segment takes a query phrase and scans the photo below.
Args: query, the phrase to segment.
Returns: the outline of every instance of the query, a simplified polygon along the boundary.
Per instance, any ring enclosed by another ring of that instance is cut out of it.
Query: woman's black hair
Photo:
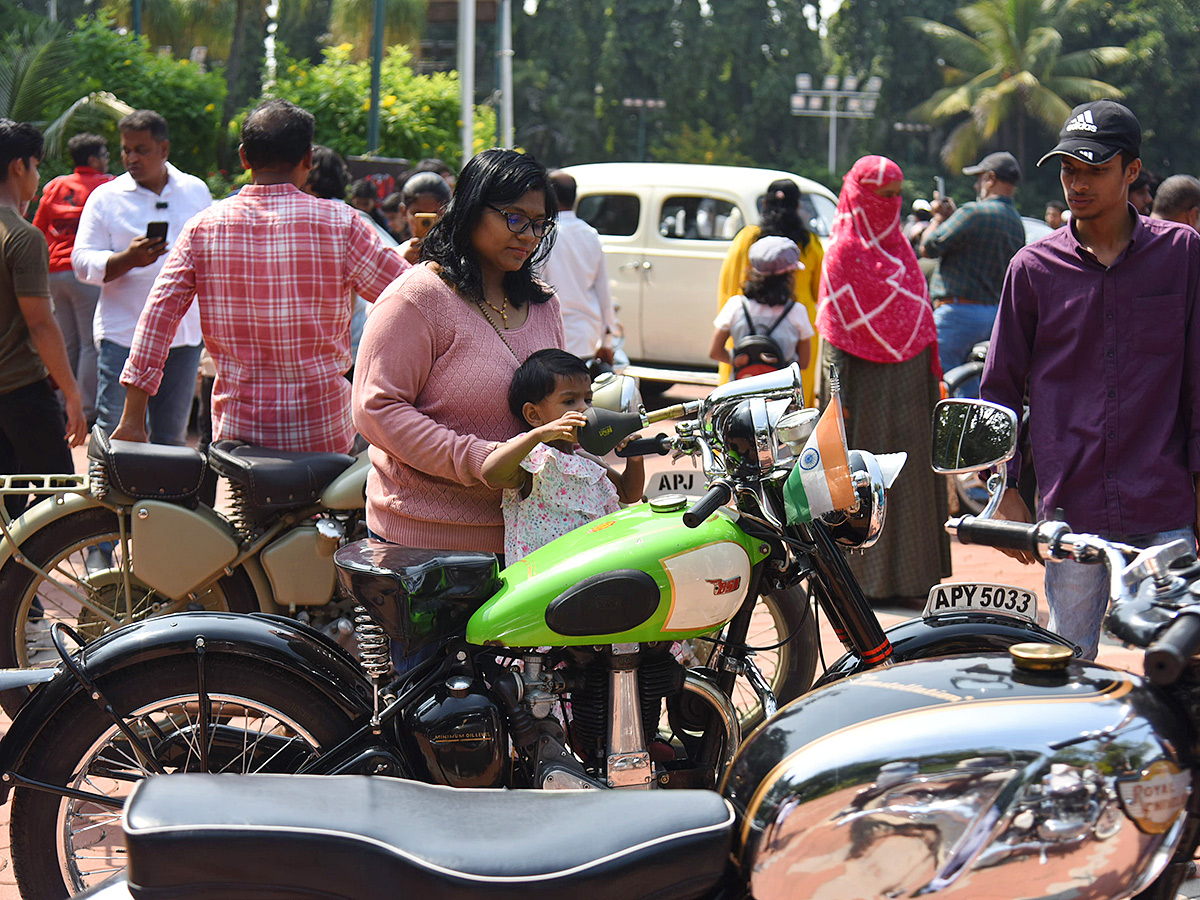
[[[453,284],[462,296],[472,301],[483,300],[482,276],[472,242],[472,235],[482,216],[490,211],[489,206],[504,207],[517,201],[529,191],[540,191],[545,199],[546,218],[556,222],[558,206],[546,169],[529,154],[503,149],[491,149],[481,152],[469,161],[458,177],[455,190],[444,214],[423,240],[420,258],[438,263],[442,268],[442,275]],[[532,274],[549,253],[553,243],[552,229],[542,239],[518,271],[504,273],[503,285],[510,303],[518,308],[526,302],[541,303],[553,297],[553,291]]]
[[[769,307],[781,307],[794,297],[794,288],[795,270],[777,274],[765,274],[751,268],[743,287],[743,296]]]
[[[508,400],[510,409],[517,418],[529,425],[523,414],[525,403],[539,403],[556,389],[558,378],[576,379],[580,378],[590,380],[587,364],[580,358],[562,349],[550,348],[534,352],[515,372],[509,387]]]
[[[313,152],[312,167],[307,178],[307,184],[316,197],[344,201],[350,178],[349,171],[345,162],[338,152],[324,145],[314,145]]]
[[[778,179],[770,184],[764,197],[762,214],[760,221],[760,237],[775,235],[786,237],[792,240],[803,250],[810,240],[810,232],[799,215],[799,206],[801,194],[799,186],[792,179]]]
[[[433,196],[442,204],[448,203],[451,198],[451,191],[449,185],[442,176],[435,172],[427,171],[414,173],[406,181],[400,193],[402,201],[405,205],[412,205],[420,195],[427,194]]]

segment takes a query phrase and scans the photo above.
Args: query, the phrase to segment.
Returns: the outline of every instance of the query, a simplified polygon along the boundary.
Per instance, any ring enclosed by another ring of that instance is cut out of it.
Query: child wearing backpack
[[[795,302],[793,291],[795,272],[804,267],[799,262],[800,251],[795,242],[785,237],[768,235],[751,244],[749,255],[751,271],[744,285],[742,294],[730,297],[713,322],[715,328],[708,356],[718,362],[731,362],[735,380],[785,367],[797,361],[802,369],[808,364],[811,352],[811,340],[815,333],[804,306]],[[732,336],[733,352],[726,350],[726,343]]]

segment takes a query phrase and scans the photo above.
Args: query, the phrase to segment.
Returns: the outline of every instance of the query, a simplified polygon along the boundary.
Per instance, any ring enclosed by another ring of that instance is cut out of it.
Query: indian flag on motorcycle
[[[835,380],[830,402],[806,443],[785,483],[784,490],[785,507],[788,521],[795,524],[809,522],[831,511],[848,509],[854,505],[855,498],[848,460],[848,454],[840,396]]]

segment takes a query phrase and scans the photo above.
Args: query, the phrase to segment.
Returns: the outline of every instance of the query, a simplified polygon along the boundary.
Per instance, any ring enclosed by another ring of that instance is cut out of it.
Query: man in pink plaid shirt
[[[217,369],[212,398],[213,440],[237,439],[268,448],[289,451],[350,452],[354,435],[350,411],[350,384],[342,375],[351,368],[350,327],[354,292],[372,301],[409,265],[399,254],[383,245],[372,228],[347,204],[312,197],[300,191],[312,166],[313,116],[287,101],[270,100],[252,110],[242,129],[241,160],[252,173],[252,184],[189,220],[164,264],[141,314],[121,382],[127,389],[125,408],[113,439],[144,441],[146,403],[158,388],[175,325],[194,301],[198,302],[205,343]]]

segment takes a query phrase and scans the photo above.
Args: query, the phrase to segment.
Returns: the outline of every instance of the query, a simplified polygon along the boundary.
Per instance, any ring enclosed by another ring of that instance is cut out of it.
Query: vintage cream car
[[[598,230],[604,243],[612,292],[625,333],[625,349],[634,365],[712,372],[717,368],[706,356],[717,308],[718,275],[732,238],[745,225],[758,223],[765,189],[774,179],[791,178],[802,188],[801,210],[813,231],[823,238],[828,235],[836,207],[836,195],[821,184],[783,171],[753,168],[663,163],[597,163],[567,167],[578,183],[578,215]],[[703,377],[666,380],[709,380]]]

